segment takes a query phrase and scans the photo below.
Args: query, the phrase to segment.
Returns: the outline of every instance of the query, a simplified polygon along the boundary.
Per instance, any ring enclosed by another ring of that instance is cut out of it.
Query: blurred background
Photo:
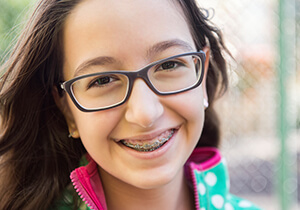
[[[267,210],[285,210],[290,209],[295,210],[300,209],[300,172],[299,168],[300,160],[300,57],[300,1],[296,0],[198,0],[200,7],[208,9],[211,15],[211,21],[217,25],[222,31],[228,48],[235,59],[228,58],[229,63],[230,85],[229,90],[218,102],[217,107],[220,113],[223,130],[223,140],[221,146],[221,151],[226,158],[229,166],[229,173],[231,177],[231,192],[252,201]]]
[[[228,163],[231,180],[231,192],[237,195],[248,199],[267,210],[295,210],[300,209],[300,123],[300,12],[300,0],[198,0],[199,6],[208,9],[210,20],[222,30],[226,45],[235,59],[227,55],[230,80],[230,86],[228,92],[217,102],[216,107],[220,113],[222,126],[222,143],[220,148]],[[0,0],[0,59],[4,60],[7,53],[10,49],[24,24],[35,0]]]

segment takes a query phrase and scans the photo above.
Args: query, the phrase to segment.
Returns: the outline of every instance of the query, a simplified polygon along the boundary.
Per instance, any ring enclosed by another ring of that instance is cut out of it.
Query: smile
[[[171,129],[171,130],[166,131],[161,134],[155,138],[150,140],[145,140],[141,141],[137,140],[121,140],[122,144],[130,148],[140,152],[150,152],[155,150],[159,148],[165,144],[173,135],[175,131],[175,129]]]

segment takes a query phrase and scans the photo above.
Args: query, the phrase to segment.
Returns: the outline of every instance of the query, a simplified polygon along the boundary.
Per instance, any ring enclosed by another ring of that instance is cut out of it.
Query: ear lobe
[[[64,116],[68,125],[69,133],[73,135],[71,136],[74,138],[78,138],[80,137],[79,134],[76,124],[70,109],[67,102],[66,97],[67,96],[59,94],[58,90],[56,86],[54,86],[52,92],[53,97],[55,102],[57,106]]]
[[[209,65],[210,57],[210,48],[207,46],[202,49],[202,50],[205,54],[206,55],[206,59],[204,65],[204,74],[202,84],[203,94],[204,100],[205,98],[208,102],[208,97],[207,93],[206,82]]]

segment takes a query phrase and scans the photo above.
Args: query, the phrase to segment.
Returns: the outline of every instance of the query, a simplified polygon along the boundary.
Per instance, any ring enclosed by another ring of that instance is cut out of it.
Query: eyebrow
[[[193,51],[194,49],[189,43],[179,39],[174,39],[170,40],[164,41],[154,44],[147,50],[146,54],[147,58],[150,58],[157,54],[166,50],[173,47],[177,47],[182,49],[185,51]],[[86,72],[86,69],[92,66],[99,66],[108,64],[119,63],[119,61],[112,57],[106,56],[100,56],[86,61],[79,65],[76,69],[74,73],[74,77],[76,77]]]
[[[79,65],[78,68],[76,68],[74,75],[74,77],[78,76],[82,74],[86,71],[86,69],[92,66],[99,66],[108,64],[117,63],[117,60],[112,57],[104,56],[99,56],[101,57],[97,57],[90,60],[88,60]]]
[[[173,39],[171,40],[163,41],[153,45],[147,51],[147,57],[151,57],[158,53],[173,47],[178,47],[184,50],[185,51],[193,51],[194,49],[189,43],[179,39]]]

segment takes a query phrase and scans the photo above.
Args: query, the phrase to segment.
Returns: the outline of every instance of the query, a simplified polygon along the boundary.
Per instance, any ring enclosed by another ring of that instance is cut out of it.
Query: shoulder
[[[77,210],[90,210],[87,205],[83,202],[81,200],[79,196],[78,196],[71,183],[66,187],[66,188],[63,193],[62,197],[56,201],[52,207],[53,208],[47,209],[50,210],[73,210],[76,202],[78,207]]]
[[[74,207],[77,202],[78,209],[76,210],[90,210],[90,208],[82,201],[80,197],[75,190],[72,184],[72,182],[70,182],[70,183],[64,190],[60,199],[57,200],[49,210],[74,210]],[[88,164],[89,163],[88,159],[89,157],[86,153],[81,159],[78,165],[79,166],[84,166]]]
[[[238,197],[230,194],[228,194],[226,200],[225,204],[224,206],[225,210],[244,210],[242,209],[249,210],[260,210],[262,209],[258,207],[251,202],[249,201]]]
[[[192,155],[188,162],[188,166],[186,166],[187,175],[187,179],[191,181],[195,194],[196,204],[200,210],[206,210],[208,209],[213,210],[217,209],[230,210],[241,210],[245,209],[250,210],[261,210],[252,203],[246,200],[233,195],[230,192],[230,184],[226,161],[221,156],[218,150],[214,148],[202,148],[196,150]]]

